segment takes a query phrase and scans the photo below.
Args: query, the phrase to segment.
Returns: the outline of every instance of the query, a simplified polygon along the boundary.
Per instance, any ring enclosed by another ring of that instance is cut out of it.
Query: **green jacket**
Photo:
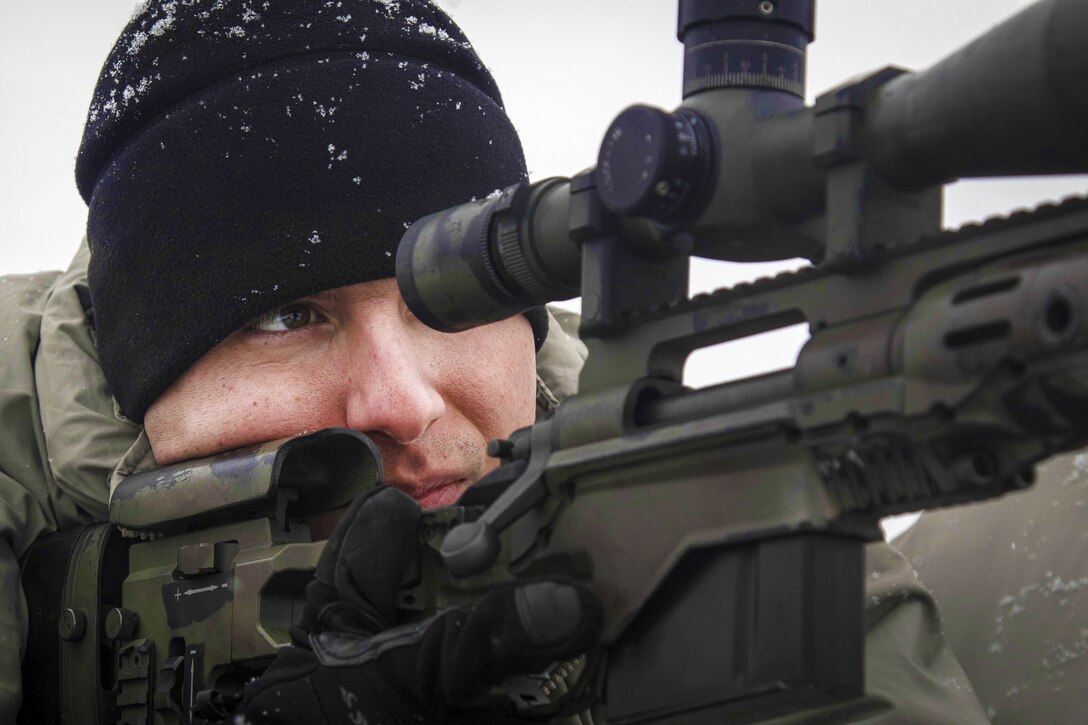
[[[85,289],[86,252],[83,248],[66,274],[50,273],[0,278],[0,351],[0,577],[4,594],[0,608],[0,723],[14,723],[20,700],[20,659],[26,645],[26,606],[19,579],[18,561],[37,538],[49,533],[78,527],[106,519],[110,475],[139,437],[139,428],[118,417],[98,364],[78,290]]]
[[[3,342],[0,354],[0,574],[5,594],[0,605],[0,723],[14,722],[20,703],[20,660],[26,644],[26,607],[19,580],[19,559],[38,537],[105,519],[111,485],[128,473],[155,465],[142,430],[119,415],[100,371],[81,298],[86,299],[85,273],[87,253],[83,246],[68,272],[0,278],[0,338]],[[981,722],[986,721],[968,682],[942,638],[940,618],[930,594],[918,584],[905,560],[884,543],[868,548],[867,677],[869,691],[895,703],[895,711],[855,715],[855,721],[896,723]],[[555,323],[551,335],[538,356],[538,407],[543,411],[574,391],[585,348]],[[570,328],[577,320],[560,312],[561,321]]]
[[[981,504],[927,513],[897,541],[913,562],[922,580],[935,592],[945,618],[946,634],[994,723],[1082,723],[1088,708],[1088,452],[1060,456],[1039,467],[1033,489]]]

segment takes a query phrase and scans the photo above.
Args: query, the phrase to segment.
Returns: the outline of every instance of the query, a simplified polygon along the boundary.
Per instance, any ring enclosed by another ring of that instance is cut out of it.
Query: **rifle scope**
[[[493,197],[444,210],[418,220],[403,236],[397,258],[398,282],[407,304],[420,319],[439,330],[454,331],[509,317],[545,302],[571,298],[579,294],[581,244],[590,239],[617,235],[648,258],[682,252],[723,260],[824,259],[844,212],[831,188],[834,176],[853,163],[898,194],[922,193],[958,178],[1075,173],[1088,162],[1088,145],[1080,131],[1088,122],[1088,5],[1080,0],[1042,0],[925,71],[912,74],[890,68],[822,95],[812,107],[803,106],[805,49],[812,37],[813,1],[680,0],[677,37],[685,44],[684,101],[675,112],[637,105],[620,113],[604,137],[596,168],[577,177],[518,184]]]

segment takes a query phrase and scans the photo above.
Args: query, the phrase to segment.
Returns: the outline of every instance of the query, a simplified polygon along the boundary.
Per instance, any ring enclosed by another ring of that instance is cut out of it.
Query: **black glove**
[[[381,487],[355,500],[341,519],[324,550],[306,594],[307,602],[300,627],[291,632],[297,646],[284,648],[266,672],[246,688],[246,716],[252,723],[376,723],[467,722],[512,722],[512,714],[494,709],[505,701],[488,695],[489,688],[514,676],[540,672],[552,663],[575,656],[591,648],[601,624],[600,604],[586,588],[565,581],[545,580],[497,585],[472,606],[448,608],[421,622],[397,626],[396,596],[406,573],[419,556],[421,508],[409,496],[393,488]]]

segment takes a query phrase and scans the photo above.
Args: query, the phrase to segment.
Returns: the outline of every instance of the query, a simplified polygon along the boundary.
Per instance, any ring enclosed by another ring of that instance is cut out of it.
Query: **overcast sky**
[[[669,108],[679,104],[681,47],[675,39],[675,0],[442,0],[442,4],[463,27],[500,83],[510,115],[521,132],[533,178],[573,173],[593,163],[601,135],[614,115],[630,103],[645,102]],[[72,168],[92,87],[108,50],[136,4],[133,0],[0,0],[0,273],[64,266],[82,233],[85,208],[75,189]],[[810,48],[808,87],[810,98],[855,74],[892,63],[920,70],[1029,3],[1018,0],[818,0],[817,40]],[[948,219],[953,224],[1085,186],[1083,179],[1055,183],[989,182],[967,192],[953,186],[948,195]]]
[[[570,175],[594,163],[600,139],[612,118],[626,106],[640,101],[671,109],[680,102],[681,46],[675,39],[676,5],[675,0],[442,0],[442,4],[459,22],[497,78],[510,115],[522,136],[532,177]],[[0,215],[0,274],[64,267],[82,235],[86,209],[75,188],[72,171],[91,91],[104,58],[135,6],[134,0],[0,0]],[[921,70],[1030,3],[1020,0],[818,0],[815,43],[809,48],[808,100],[855,75],[891,64]],[[1086,189],[1085,176],[1053,180],[962,182],[947,188],[945,224],[950,226]],[[804,333],[796,332],[786,343],[749,354],[731,348],[731,376],[788,365]],[[693,288],[703,291],[769,272],[779,267],[702,263],[693,274]]]

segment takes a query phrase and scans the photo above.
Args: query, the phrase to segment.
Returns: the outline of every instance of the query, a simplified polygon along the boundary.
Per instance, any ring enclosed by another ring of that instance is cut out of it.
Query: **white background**
[[[625,106],[639,101],[671,109],[680,102],[681,45],[675,40],[676,0],[440,0],[463,28],[500,83],[509,113],[520,131],[533,178],[572,174],[594,163],[600,138],[611,119]],[[104,58],[135,5],[134,0],[0,0],[0,273],[35,271],[65,265],[82,233],[85,208],[73,185],[73,165],[92,88]],[[817,0],[816,42],[809,49],[808,99],[857,74],[891,64],[921,70],[1028,4],[1025,0]],[[961,182],[948,188],[946,222],[952,225],[1085,188],[1088,182],[1079,177],[1054,181]],[[715,264],[716,279],[698,279],[699,286],[719,286],[730,278]]]
[[[502,88],[508,112],[521,134],[532,178],[572,174],[594,163],[600,138],[614,115],[635,101],[670,108],[680,103],[681,47],[675,38],[676,4],[674,0],[440,0],[466,32]],[[86,209],[75,188],[72,171],[91,91],[109,48],[134,9],[134,0],[0,0],[0,274],[65,267],[82,234]],[[809,48],[808,99],[855,75],[892,64],[920,71],[1028,4],[1025,0],[818,0],[815,43]],[[946,190],[946,227],[1086,190],[1086,176],[1050,179],[959,182]],[[687,371],[687,381],[699,385],[790,365],[804,335],[795,331],[746,349],[700,353]],[[782,265],[736,265],[699,262],[693,273],[693,292],[711,289],[775,271]]]

